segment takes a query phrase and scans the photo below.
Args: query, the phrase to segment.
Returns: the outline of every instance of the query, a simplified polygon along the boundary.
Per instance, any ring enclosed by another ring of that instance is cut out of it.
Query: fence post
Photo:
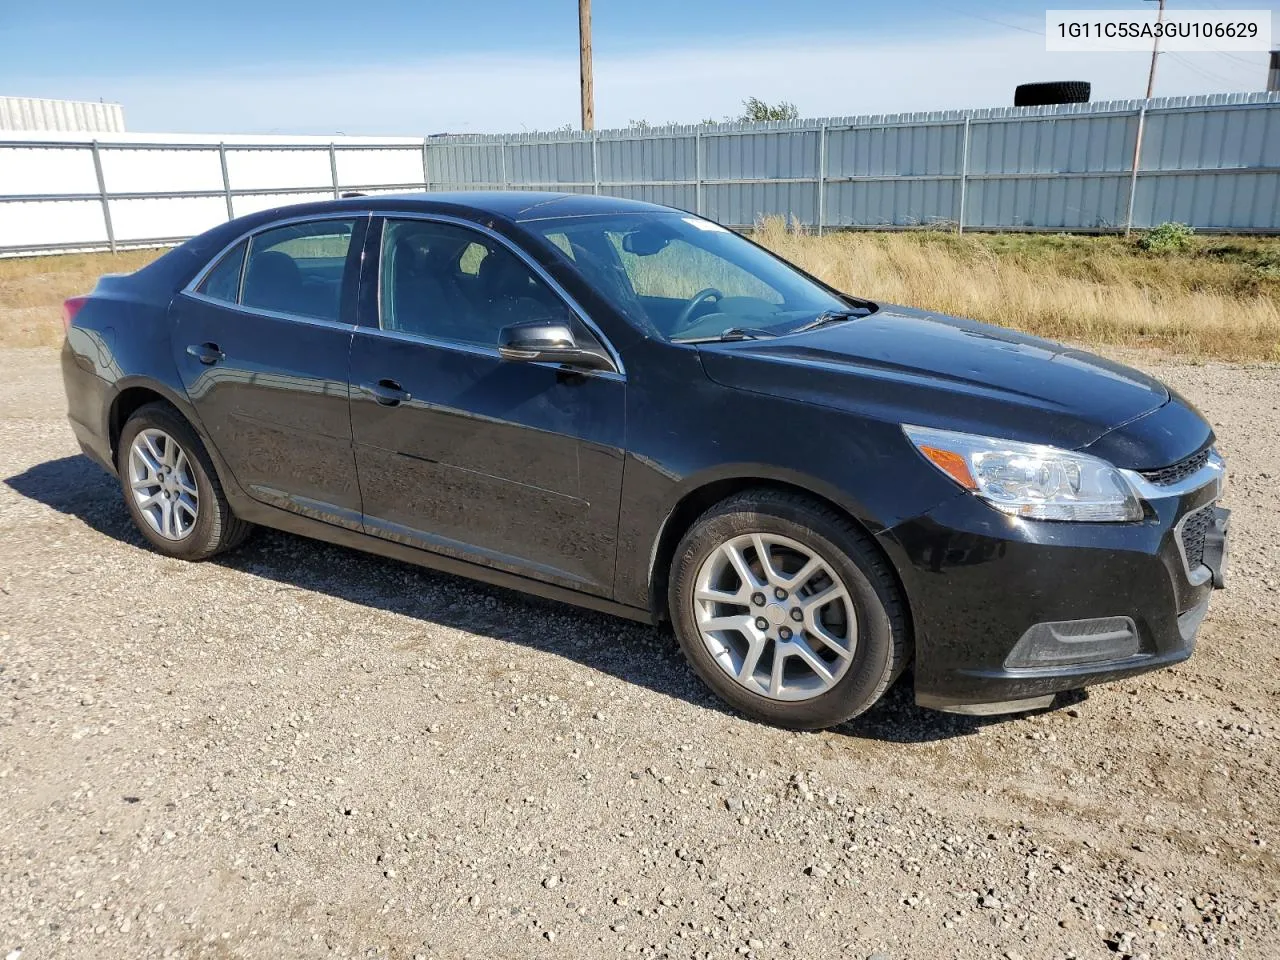
[[[230,184],[226,153],[225,142],[219,142],[219,155],[223,188],[228,220],[235,219],[233,200]]]
[[[1135,201],[1141,151],[1145,128],[1145,119],[1147,111],[1147,101],[1144,101],[1139,110],[1131,172],[1129,193],[1127,205],[1125,236],[1130,237],[1133,224]]]
[[[94,140],[92,144],[92,154],[98,189],[102,206],[105,228],[111,253],[117,253],[117,247],[106,188],[98,141]]]
[[[338,199],[340,195],[336,159],[336,153],[335,144],[331,142],[329,146],[329,156],[333,195],[334,199]]]
[[[426,138],[424,137],[422,148],[422,164],[424,192],[429,192],[430,188],[429,166],[428,157],[428,146]]]
[[[701,126],[695,132],[695,212],[700,216],[704,216],[703,156],[703,139]]]
[[[598,134],[593,128],[591,142],[592,175],[593,185],[593,193],[598,195],[600,192],[601,180],[599,171],[598,154]]]
[[[818,236],[822,236],[824,228],[825,214],[825,191],[827,175],[827,158],[828,132],[827,123],[822,123],[819,132],[819,164],[817,186],[817,204],[816,223]]]
[[[959,198],[959,208],[957,220],[957,233],[963,234],[967,199],[967,179],[969,164],[971,125],[971,118],[966,115],[964,123]]]

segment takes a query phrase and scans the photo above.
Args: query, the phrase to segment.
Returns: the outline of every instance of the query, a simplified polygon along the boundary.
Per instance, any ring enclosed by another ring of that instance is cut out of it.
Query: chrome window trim
[[[486,347],[482,345],[449,340],[422,335],[365,326],[356,326],[355,332],[412,344],[457,351],[501,361],[503,358],[496,347]],[[625,376],[614,371],[571,368],[574,374],[621,382],[625,382]],[[536,361],[529,364],[559,371],[570,369],[561,364],[544,361]]]
[[[512,241],[493,230],[477,222],[445,214],[421,211],[379,211],[376,216],[381,217],[384,225],[391,220],[413,220],[442,223],[478,233],[497,242],[513,254],[541,280],[547,284],[556,295],[597,339],[615,367],[614,371],[574,371],[589,375],[611,374],[620,379],[626,379],[626,370],[619,354],[607,337],[571,294],[525,251]],[[376,330],[381,333],[396,333],[402,338],[444,347],[462,346],[487,353],[491,351],[480,345],[384,330],[380,326],[382,314],[382,236],[379,236],[377,291],[377,316],[379,324],[377,328],[361,327],[362,330]],[[541,363],[539,365],[561,369],[561,365]],[[491,350],[493,356],[499,356],[496,346]]]
[[[183,289],[179,294],[207,303],[243,314],[303,323],[315,326],[340,330],[350,333],[358,328],[353,324],[279,311],[247,306],[218,299],[196,291]]]
[[[1173,484],[1163,485],[1152,483],[1135,470],[1127,469],[1119,469],[1120,473],[1130,484],[1139,496],[1147,500],[1155,500],[1177,498],[1198,490],[1210,484],[1216,484],[1215,500],[1221,496],[1224,484],[1225,472],[1225,461],[1215,449],[1211,449],[1208,461],[1196,471]]]
[[[325,213],[291,217],[274,221],[249,229],[238,235],[211,257],[189,283],[181,289],[181,293],[194,293],[208,274],[230,250],[242,241],[248,240],[257,235],[281,227],[302,223],[331,220],[350,220],[354,223],[372,216],[368,210],[352,211],[348,210],[340,213]],[[245,268],[250,250],[246,249],[245,261],[242,265],[241,288],[238,292],[238,299],[242,294]],[[239,302],[235,304],[207,297],[203,299],[226,305],[241,306]]]

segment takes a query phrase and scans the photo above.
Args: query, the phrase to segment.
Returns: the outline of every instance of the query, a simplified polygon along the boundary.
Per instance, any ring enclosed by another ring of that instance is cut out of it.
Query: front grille
[[[1214,505],[1210,504],[1190,514],[1182,525],[1182,543],[1188,571],[1195,571],[1204,564],[1206,537],[1214,519]]]
[[[1166,467],[1150,470],[1138,471],[1145,479],[1156,485],[1171,485],[1194,473],[1205,465],[1209,458],[1209,448]]]

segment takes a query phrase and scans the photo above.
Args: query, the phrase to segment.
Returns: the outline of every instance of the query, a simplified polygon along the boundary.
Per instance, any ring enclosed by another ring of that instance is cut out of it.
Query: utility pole
[[[1153,42],[1153,49],[1146,95],[1147,100],[1153,97],[1156,72],[1157,60],[1159,52],[1159,36],[1158,33]],[[1157,23],[1159,24],[1163,23],[1163,17],[1165,10],[1165,4],[1166,0],[1159,0],[1159,11]]]
[[[581,116],[581,126],[584,131],[594,130],[594,99],[592,69],[591,12],[591,0],[579,0],[580,72]]]

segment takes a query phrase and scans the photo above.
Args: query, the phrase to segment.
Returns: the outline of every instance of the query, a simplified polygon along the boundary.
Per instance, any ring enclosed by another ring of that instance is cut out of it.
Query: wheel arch
[[[148,378],[139,377],[122,380],[117,385],[117,392],[108,408],[106,427],[110,448],[111,461],[113,469],[118,457],[119,441],[124,425],[137,410],[148,403],[159,401],[170,405],[193,430],[208,454],[224,493],[233,504],[240,504],[246,499],[234,475],[200,422],[187,398],[165,383]]]
[[[670,621],[667,599],[671,564],[680,541],[701,515],[715,505],[732,496],[752,489],[769,490],[800,494],[842,515],[866,535],[868,541],[884,560],[903,599],[910,631],[911,620],[905,585],[896,565],[874,535],[879,527],[863,516],[856,505],[835,491],[827,490],[824,484],[796,476],[763,476],[758,473],[744,472],[705,478],[682,493],[668,512],[651,547],[648,581],[648,597],[651,614],[655,622]]]
[[[198,424],[194,420],[187,405],[166,386],[155,381],[138,379],[124,382],[118,385],[117,392],[108,408],[106,424],[112,462],[116,461],[120,436],[127,421],[137,410],[148,403],[162,401],[173,407],[190,424],[207,448],[209,444]]]

